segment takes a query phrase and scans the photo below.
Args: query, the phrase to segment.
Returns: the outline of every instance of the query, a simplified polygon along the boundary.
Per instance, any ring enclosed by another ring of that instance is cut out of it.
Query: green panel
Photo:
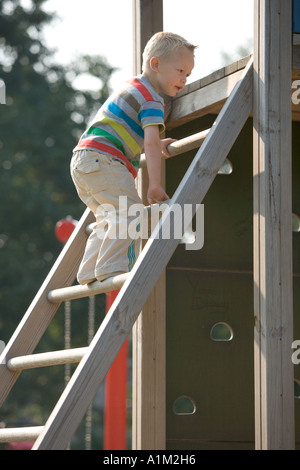
[[[252,279],[251,275],[244,275],[217,273],[204,273],[186,270],[172,270],[167,272],[167,291],[168,295],[167,312],[167,430],[168,448],[176,448],[178,440],[188,448],[197,445],[202,448],[204,442],[215,442],[215,448],[224,447],[224,442],[239,442],[248,446],[254,440],[253,427],[253,328]],[[217,322],[224,322],[232,328],[233,334],[231,341],[215,341],[211,339],[211,329]],[[191,414],[175,414],[174,403],[182,396],[189,397],[197,409]]]
[[[217,175],[203,202],[205,223],[204,230],[204,246],[201,252],[186,251],[183,245],[178,248],[169,263],[173,266],[204,267],[211,268],[252,270],[252,216],[253,212],[252,189],[252,140],[249,146],[249,136],[252,132],[252,122],[250,119],[228,156],[233,165],[233,173],[229,175]],[[167,191],[170,197],[173,194],[194,156],[197,151],[193,151],[184,155],[172,158],[167,163]],[[199,132],[199,123],[194,123],[189,130],[181,131],[183,135]],[[178,132],[177,139],[182,136]]]

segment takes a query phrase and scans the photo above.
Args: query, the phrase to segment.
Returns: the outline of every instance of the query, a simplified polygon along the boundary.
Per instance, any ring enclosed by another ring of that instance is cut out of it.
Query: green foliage
[[[6,105],[0,105],[0,316],[0,339],[7,343],[62,248],[54,233],[56,221],[70,215],[79,220],[84,208],[78,198],[70,176],[69,165],[72,152],[92,113],[107,97],[109,92],[109,79],[114,70],[102,57],[78,57],[75,62],[65,67],[54,63],[51,53],[43,44],[42,28],[54,18],[43,10],[44,0],[32,0],[31,8],[23,7],[21,0],[0,0],[0,76],[6,84]],[[88,74],[101,79],[99,93],[76,90],[72,83],[79,74]],[[55,349],[63,339],[63,314],[53,323],[46,341],[47,350]],[[30,407],[35,401],[32,391],[26,392],[23,388],[21,397],[16,392],[12,404],[5,409],[10,418],[21,403]],[[50,379],[52,372],[40,374],[40,390],[47,385],[47,395],[52,394]],[[79,335],[87,329],[87,316],[84,314],[84,327],[79,314],[80,327],[75,325]],[[100,307],[103,312],[104,302],[100,298]],[[53,389],[58,386],[53,376]],[[39,408],[35,413],[35,418],[40,412]]]

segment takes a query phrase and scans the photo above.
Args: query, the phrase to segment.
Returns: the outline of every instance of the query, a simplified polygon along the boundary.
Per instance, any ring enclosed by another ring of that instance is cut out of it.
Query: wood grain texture
[[[294,449],[294,414],[293,365],[291,359],[291,346],[293,339],[292,249],[292,240],[291,217],[292,212],[291,149],[291,108],[290,87],[292,71],[291,24],[291,0],[256,0],[255,5],[254,102],[254,290],[255,328],[255,432],[257,449],[280,450]]]

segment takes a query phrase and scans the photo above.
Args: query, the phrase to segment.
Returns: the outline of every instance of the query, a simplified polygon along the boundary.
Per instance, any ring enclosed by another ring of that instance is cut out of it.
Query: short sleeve
[[[138,118],[140,121],[143,129],[150,125],[158,125],[160,133],[164,132],[165,128],[164,119],[164,108],[161,102],[155,101],[146,101],[142,106],[139,113]]]

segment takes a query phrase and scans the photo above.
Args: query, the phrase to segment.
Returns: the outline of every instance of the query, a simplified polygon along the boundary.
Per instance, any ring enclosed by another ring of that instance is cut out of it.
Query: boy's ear
[[[159,68],[160,63],[160,59],[157,57],[152,57],[150,60],[150,66],[152,71],[157,72]]]

